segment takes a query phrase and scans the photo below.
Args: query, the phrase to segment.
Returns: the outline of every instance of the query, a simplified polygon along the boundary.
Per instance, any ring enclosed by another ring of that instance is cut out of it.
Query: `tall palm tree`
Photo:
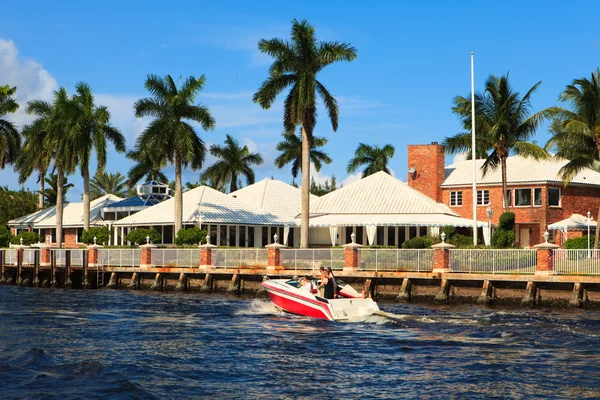
[[[126,177],[118,172],[114,174],[98,170],[95,175],[91,180],[90,185],[91,187],[90,196],[92,200],[108,194],[112,194],[119,197],[127,197],[127,186]]]
[[[314,27],[305,20],[301,21],[294,19],[292,24],[290,41],[276,38],[259,40],[258,47],[260,51],[271,56],[274,60],[269,70],[269,76],[254,95],[252,100],[265,109],[269,109],[279,94],[290,87],[284,103],[284,113],[283,124],[286,132],[294,131],[296,126],[301,125],[302,129],[302,192],[301,215],[301,239],[300,244],[302,248],[308,248],[309,199],[310,193],[310,145],[317,120],[317,93],[321,98],[328,113],[334,131],[337,131],[339,111],[337,101],[317,78],[318,73],[327,66],[339,61],[353,61],[357,56],[356,49],[347,43],[317,41]]]
[[[4,169],[6,165],[15,163],[17,159],[21,144],[21,138],[14,124],[3,118],[8,114],[16,112],[19,107],[14,98],[17,88],[6,85],[4,86],[0,86],[0,169]]]
[[[78,164],[78,149],[74,133],[77,128],[77,122],[79,115],[78,105],[68,96],[64,87],[54,92],[54,97],[51,104],[40,100],[35,100],[28,103],[27,112],[37,117],[46,132],[43,144],[44,148],[52,152],[52,161],[57,173],[57,182],[56,189],[57,193],[56,212],[56,235],[58,248],[62,248],[63,232],[63,216],[65,176],[74,172]]]
[[[300,130],[299,135],[297,135],[292,132],[287,132],[283,133],[284,140],[277,143],[276,148],[281,153],[275,160],[275,165],[281,169],[288,163],[292,163],[292,167],[291,171],[293,178],[297,177],[300,170],[302,159],[302,134]],[[327,139],[320,137],[314,137],[310,147],[310,160],[314,165],[317,172],[321,170],[323,163],[330,164],[332,161],[328,154],[316,149],[327,144]]]
[[[45,142],[47,133],[44,119],[40,118],[31,124],[23,127],[22,134],[24,141],[16,165],[16,169],[19,174],[19,182],[22,186],[34,170],[37,171],[39,188],[38,193],[38,208],[41,209],[45,207],[44,197],[45,183],[45,177],[50,165],[51,160],[53,156],[53,149],[45,147]]]
[[[57,205],[58,193],[58,175],[51,173],[46,177],[44,179],[48,186],[48,187],[43,190],[42,195],[44,199],[46,206],[53,206]],[[70,188],[74,187],[74,185],[68,182],[68,178],[66,176],[63,183],[62,198],[63,202],[66,201],[66,194]]]
[[[489,76],[485,83],[485,93],[475,93],[475,109],[477,144],[476,155],[485,159],[482,168],[483,176],[489,170],[501,167],[503,191],[505,210],[509,211],[510,206],[507,191],[507,183],[506,160],[511,153],[536,159],[546,159],[549,155],[547,151],[534,143],[528,142],[535,134],[536,129],[548,115],[546,110],[530,114],[530,98],[540,85],[541,81],[535,84],[522,98],[513,89],[509,82],[509,73],[504,76],[498,77],[493,75]],[[454,136],[446,138],[443,143],[449,153],[464,152],[471,150],[471,102],[470,97],[455,96],[454,101],[453,112],[458,115],[466,132],[459,133]]]
[[[90,214],[90,181],[89,162],[93,151],[95,150],[98,167],[101,171],[105,168],[107,155],[107,140],[113,144],[117,152],[125,153],[125,137],[119,130],[110,125],[110,113],[106,107],[102,106],[96,105],[90,86],[82,82],[78,82],[75,87],[76,91],[73,99],[79,110],[79,114],[76,127],[76,150],[78,151],[79,165],[83,179],[83,210],[84,230],[89,230]]]
[[[598,67],[591,75],[591,79],[583,78],[576,79],[559,95],[559,101],[567,103],[571,109],[560,107],[552,107],[547,110],[554,118],[550,130],[553,135],[546,145],[547,149],[554,148],[557,156],[570,161],[561,168],[560,173],[565,185],[580,171],[585,168],[591,168],[597,170],[600,162],[600,71]],[[598,249],[600,230],[596,230],[595,248]],[[600,218],[600,208],[597,216]]]
[[[390,175],[390,171],[388,167],[389,160],[394,156],[395,150],[394,146],[387,144],[381,148],[378,144],[375,146],[359,143],[354,156],[349,162],[347,168],[347,173],[353,173],[362,166],[366,166],[362,172],[362,178],[368,176],[380,171],[384,171]]]
[[[264,162],[262,156],[258,153],[251,153],[245,144],[242,148],[238,141],[230,135],[226,135],[225,146],[212,145],[209,152],[219,159],[202,174],[201,180],[209,180],[216,183],[221,186],[228,184],[230,192],[236,191],[241,185],[240,176],[245,176],[248,185],[255,183],[255,174],[251,167],[253,165],[260,165]]]
[[[155,152],[147,153],[137,150],[128,151],[126,156],[137,163],[128,171],[128,187],[133,188],[140,180],[144,179],[145,182],[153,180],[159,181],[163,183],[168,183],[169,181],[167,177],[162,171],[168,164],[164,158],[160,159]]]
[[[206,150],[204,143],[198,136],[194,128],[188,121],[199,123],[206,130],[214,128],[215,122],[208,108],[200,104],[194,104],[197,95],[203,88],[206,80],[204,74],[198,78],[189,77],[178,88],[170,75],[161,78],[155,75],[148,75],[145,86],[153,97],[140,99],[134,105],[136,117],[144,117],[149,116],[155,118],[138,138],[136,143],[135,150],[147,154],[154,153],[157,161],[174,163],[176,188],[174,199],[175,203],[174,212],[175,234],[182,228],[182,168],[190,165],[193,170],[201,168],[204,161]]]

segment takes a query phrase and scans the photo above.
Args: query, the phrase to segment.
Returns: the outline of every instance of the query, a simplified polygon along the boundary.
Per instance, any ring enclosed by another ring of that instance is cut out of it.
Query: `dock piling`
[[[150,287],[150,290],[162,290],[163,286],[163,276],[161,273],[157,273],[155,277],[154,281]]]
[[[572,298],[569,302],[570,306],[578,308],[583,307],[584,303],[585,303],[584,298],[585,291],[583,285],[580,283],[575,283],[574,285]]]
[[[440,288],[438,293],[435,297],[435,301],[438,302],[447,302],[449,299],[450,286],[450,282],[446,279],[444,277],[441,282]]]
[[[521,300],[521,305],[525,307],[531,307],[535,306],[535,301],[537,293],[537,288],[535,282],[528,282],[527,284],[525,297]]]
[[[408,278],[404,278],[402,282],[402,284],[400,292],[397,297],[397,300],[401,302],[410,302],[411,294],[411,290],[412,284],[410,279]]]
[[[477,301],[479,304],[488,305],[492,302],[493,298],[493,285],[491,281],[487,280],[485,281],[484,281],[481,294]]]
[[[177,285],[176,284],[175,290],[178,291],[186,291],[187,287],[187,275],[184,273],[180,273],[180,274]]]

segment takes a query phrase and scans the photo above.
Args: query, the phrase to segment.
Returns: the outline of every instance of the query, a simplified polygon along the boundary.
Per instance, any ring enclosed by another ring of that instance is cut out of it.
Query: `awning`
[[[587,217],[580,214],[573,214],[568,218],[549,225],[548,226],[548,230],[588,230],[588,221],[589,223],[589,227],[595,229],[596,227],[596,221],[593,220],[593,216],[589,221]]]

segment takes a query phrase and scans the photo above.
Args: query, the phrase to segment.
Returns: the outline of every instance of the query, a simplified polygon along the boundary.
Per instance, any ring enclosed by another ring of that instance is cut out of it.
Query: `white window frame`
[[[536,187],[531,190],[533,190],[532,195],[532,203],[533,207],[542,207],[543,205],[543,189],[540,187]],[[535,202],[536,196],[535,197],[536,190],[539,190],[541,194],[540,200],[540,204],[536,204]]]
[[[512,201],[513,203],[513,207],[521,208],[532,207],[533,205],[533,192],[531,187],[527,188],[514,188],[513,191],[513,197]],[[516,192],[519,190],[529,190],[530,194],[530,204],[528,205],[516,205],[516,200],[517,196]]]
[[[450,194],[450,198],[449,203],[451,207],[461,207],[463,202],[463,200],[462,191],[451,191]],[[458,204],[458,203],[459,193],[460,195],[460,204]]]
[[[477,206],[487,206],[489,202],[489,191],[488,189],[484,189],[482,190],[477,190]],[[481,197],[482,203],[479,202],[480,198],[480,191],[481,193]],[[487,191],[487,195],[486,197],[485,195]],[[486,199],[487,196],[487,200]]]
[[[548,196],[547,201],[548,207],[553,207],[558,208],[562,207],[562,190],[561,188],[549,187],[547,188],[548,192]],[[550,189],[555,189],[559,191],[559,198],[558,205],[551,205],[550,202]]]

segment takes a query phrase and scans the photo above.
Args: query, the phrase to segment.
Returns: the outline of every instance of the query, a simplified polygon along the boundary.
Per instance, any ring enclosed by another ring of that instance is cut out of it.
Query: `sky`
[[[358,60],[330,65],[317,77],[340,102],[339,129],[334,133],[322,107],[314,134],[330,140],[324,149],[334,161],[313,175],[319,183],[335,175],[338,181],[346,185],[361,178],[359,174],[348,175],[345,168],[359,143],[393,145],[397,150],[389,166],[397,178],[407,180],[407,145],[439,141],[462,130],[451,108],[454,95],[470,96],[470,51],[475,52],[475,87],[481,91],[487,76],[509,73],[514,88],[523,94],[540,80],[542,84],[532,98],[532,112],[557,104],[558,94],[575,78],[588,77],[600,64],[600,28],[583,17],[597,8],[596,2],[533,1],[459,2],[336,1],[270,2],[227,1],[215,2],[179,1],[174,3],[150,1],[108,1],[98,2],[6,2],[0,9],[0,85],[17,86],[17,101],[22,105],[18,113],[6,117],[20,126],[33,120],[23,111],[28,100],[51,99],[53,91],[63,85],[71,94],[77,81],[87,82],[95,94],[97,103],[109,107],[113,124],[125,134],[130,149],[150,120],[134,118],[133,102],[148,95],[143,86],[146,75],[206,76],[207,81],[198,101],[209,108],[217,122],[214,131],[197,131],[207,145],[222,143],[228,133],[264,156],[264,164],[255,168],[257,180],[270,176],[291,183],[291,167],[275,168],[273,161],[277,155],[275,144],[282,139],[283,94],[269,111],[251,102],[253,93],[267,77],[271,59],[256,49],[260,38],[288,38],[292,19],[307,19],[315,28],[318,39],[350,42],[358,51]],[[106,171],[126,173],[133,163],[111,149]],[[10,166],[0,172],[0,185],[18,190],[17,177]],[[68,178],[76,186],[68,192],[68,201],[81,200],[82,178],[78,172]],[[534,140],[543,146],[549,137],[545,126],[539,129]],[[197,182],[200,172],[186,169],[182,181]],[[24,186],[36,190],[36,179],[32,176]],[[174,168],[168,167],[165,172],[174,181]],[[454,155],[446,155],[447,165],[453,161]],[[215,161],[208,156],[206,166]]]

